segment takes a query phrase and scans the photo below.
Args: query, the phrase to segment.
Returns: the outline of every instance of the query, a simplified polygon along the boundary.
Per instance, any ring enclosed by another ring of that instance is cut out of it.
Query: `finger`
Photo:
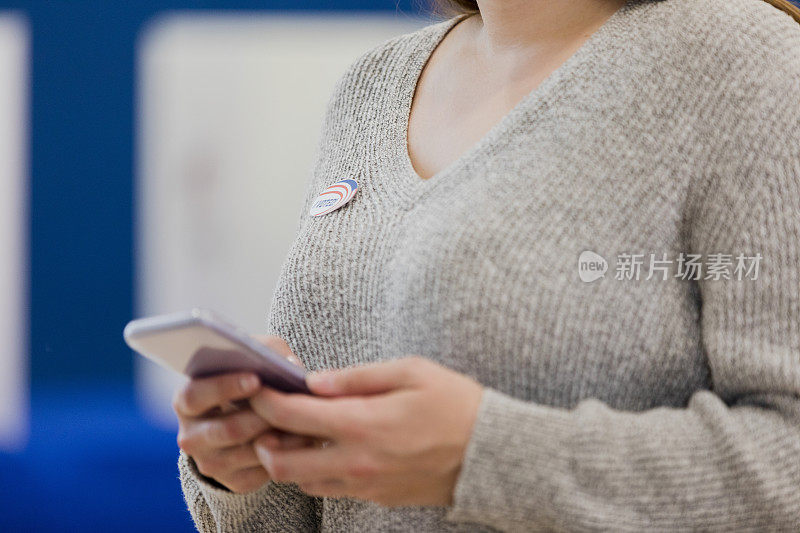
[[[340,434],[341,429],[353,421],[353,415],[340,400],[316,398],[310,395],[286,393],[263,387],[260,392],[249,400],[253,410],[273,427],[286,432],[315,437],[330,437],[334,438]]]
[[[228,401],[203,413],[203,417],[209,417],[227,414],[245,409],[250,409],[249,401],[246,399],[239,399],[241,400]]]
[[[275,431],[270,431],[258,438],[270,448],[281,449],[295,449],[311,447],[320,447],[323,441],[311,437]]]
[[[317,448],[306,448],[290,450],[275,449],[265,446],[261,439],[257,439],[254,447],[259,460],[274,481],[301,483],[344,478],[346,473],[346,469],[341,450],[337,447]]]
[[[308,385],[312,392],[319,395],[363,395],[383,393],[399,388],[412,382],[415,375],[415,370],[425,363],[424,359],[417,357],[407,358],[387,361],[338,370],[310,373],[306,379]]]
[[[259,377],[251,373],[234,373],[204,378],[195,378],[191,380],[181,389],[177,392],[173,399],[173,409],[180,415],[191,417],[197,417],[217,406],[221,405],[231,400],[245,399],[257,392],[261,385]]]
[[[215,478],[216,479],[235,493],[245,493],[257,490],[270,480],[269,473],[261,465],[234,472],[221,479]]]
[[[240,470],[262,466],[251,443],[249,442],[245,444],[212,450],[192,456],[200,472],[209,477],[216,479],[221,479],[227,477]]]
[[[269,423],[250,409],[243,411],[238,411],[234,413],[213,418],[202,419],[186,425],[179,433],[178,444],[183,450],[190,454],[247,443],[262,433],[270,429]]]
[[[297,356],[295,355],[286,341],[280,337],[273,335],[251,335],[255,340],[275,351],[279,354],[283,356],[289,361],[298,366],[305,368],[303,364]]]
[[[248,468],[261,466],[260,461],[251,442],[249,441],[245,443],[224,448],[218,449],[213,456],[215,460],[226,466],[226,471],[231,472]]]

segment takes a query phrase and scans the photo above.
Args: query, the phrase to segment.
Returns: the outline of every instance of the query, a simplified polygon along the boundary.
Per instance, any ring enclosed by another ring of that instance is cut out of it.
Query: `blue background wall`
[[[375,9],[412,11],[406,1],[396,6],[395,0],[237,1],[183,1],[43,0],[23,2],[0,2],[0,7],[18,7],[29,17],[33,34],[32,287],[31,341],[34,379],[42,381],[129,379],[132,371],[130,358],[120,356],[120,331],[132,313],[132,184],[134,125],[134,81],[135,45],[142,26],[160,11],[171,9],[291,9],[358,10]]]
[[[15,9],[27,17],[32,31],[32,103],[30,309],[32,369],[32,432],[29,446],[20,454],[0,454],[0,531],[161,530],[194,530],[181,498],[177,476],[175,435],[149,426],[139,414],[134,403],[131,354],[122,342],[121,331],[133,314],[133,187],[135,54],[137,39],[144,25],[161,11],[180,9],[227,10],[376,10],[416,12],[409,1],[380,0],[248,1],[56,0],[0,1],[0,10]]]

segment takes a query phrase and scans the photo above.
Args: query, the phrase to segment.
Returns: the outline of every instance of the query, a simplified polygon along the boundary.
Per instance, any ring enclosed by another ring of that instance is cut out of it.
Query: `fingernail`
[[[260,443],[255,443],[255,450],[259,460],[264,466],[268,468],[271,463],[271,455],[268,449],[264,445]]]
[[[260,381],[258,377],[254,375],[248,375],[240,379],[240,386],[243,391],[248,392],[256,389],[260,383]]]

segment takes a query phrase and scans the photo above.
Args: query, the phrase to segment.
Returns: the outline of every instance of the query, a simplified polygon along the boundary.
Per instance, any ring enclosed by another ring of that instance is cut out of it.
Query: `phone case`
[[[291,363],[284,357],[250,337],[244,330],[231,325],[209,310],[196,308],[187,312],[143,318],[129,322],[124,331],[125,341],[133,350],[163,366],[191,377],[202,377],[232,372],[249,371],[258,374],[265,385],[285,392],[310,393],[305,382],[305,370]]]

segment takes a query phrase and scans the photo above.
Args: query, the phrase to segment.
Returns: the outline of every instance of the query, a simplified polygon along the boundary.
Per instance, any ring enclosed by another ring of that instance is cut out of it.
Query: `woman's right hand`
[[[183,388],[176,392],[172,402],[179,421],[178,446],[193,459],[200,473],[236,493],[245,493],[259,488],[270,479],[255,453],[252,443],[255,438],[272,429],[267,422],[251,410],[247,401],[261,390],[261,380],[253,373],[231,373],[217,376],[191,379]],[[259,341],[280,353],[296,364],[302,365],[282,338],[273,336],[253,336]]]

